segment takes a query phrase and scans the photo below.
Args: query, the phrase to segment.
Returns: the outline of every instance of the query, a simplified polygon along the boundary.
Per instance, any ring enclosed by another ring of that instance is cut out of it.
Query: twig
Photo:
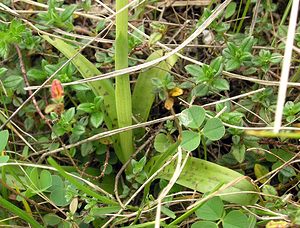
[[[21,70],[25,84],[27,87],[31,87],[30,86],[28,79],[27,74],[23,60],[22,55],[22,54],[18,45],[16,44],[15,43],[15,48],[17,52],[19,60]],[[44,115],[40,109],[34,96],[34,95],[32,96],[33,93],[32,90],[28,90],[29,95],[30,95],[34,106],[37,112],[41,118],[43,120],[44,120],[49,127],[51,130],[52,128],[49,121]]]
[[[104,177],[107,166],[109,163],[108,164],[110,156],[109,149],[107,149],[106,154],[105,161],[104,162],[103,169],[100,175],[97,179],[102,179],[100,178]]]

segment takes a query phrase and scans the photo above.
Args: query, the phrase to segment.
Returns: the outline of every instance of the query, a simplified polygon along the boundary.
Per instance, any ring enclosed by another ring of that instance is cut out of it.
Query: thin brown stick
[[[27,74],[23,60],[22,55],[22,54],[18,45],[15,45],[15,48],[17,52],[19,60],[21,70],[25,84],[28,88],[30,85],[28,79]],[[44,115],[40,109],[34,96],[31,95],[33,94],[32,90],[28,90],[29,95],[33,97],[31,98],[34,106],[37,112],[41,118],[43,120],[44,120],[51,130],[52,128],[49,121]]]
[[[109,148],[108,148],[106,152],[106,155],[103,167],[103,169],[99,177],[99,178],[96,179],[102,179],[100,178],[104,177],[107,166],[109,163],[108,162],[110,157]]]

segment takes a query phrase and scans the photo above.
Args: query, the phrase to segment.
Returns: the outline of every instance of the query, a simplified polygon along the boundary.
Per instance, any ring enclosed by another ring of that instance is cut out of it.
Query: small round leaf
[[[215,221],[221,219],[223,215],[224,211],[224,205],[220,197],[215,197],[209,200],[205,203],[195,212],[198,218],[206,220]]]
[[[201,138],[199,133],[198,133],[191,131],[190,131],[187,130],[182,132],[182,140],[181,144],[182,148],[186,150],[187,151],[192,151],[196,149],[199,146]]]
[[[247,228],[248,226],[248,220],[247,216],[240,211],[236,210],[229,212],[225,217],[223,221],[223,227],[226,228]]]
[[[182,124],[186,127],[192,128],[196,129],[200,127],[203,122],[205,118],[205,111],[202,107],[198,106],[191,106],[191,107],[182,111],[179,118]]]
[[[209,139],[213,141],[219,140],[220,139],[224,136],[225,132],[225,128],[221,120],[217,118],[210,118],[206,123],[203,129],[203,134]]]
[[[218,228],[217,224],[213,222],[209,221],[200,221],[193,223],[191,227],[192,228]]]

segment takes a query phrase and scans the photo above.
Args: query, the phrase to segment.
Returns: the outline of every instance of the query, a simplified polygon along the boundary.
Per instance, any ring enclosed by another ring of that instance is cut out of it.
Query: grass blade
[[[131,92],[130,85],[129,74],[124,74],[116,78],[115,96],[116,102],[116,106],[118,122],[118,127],[124,127],[132,125],[132,113]],[[127,8],[116,15],[116,28],[115,51],[115,69],[118,70],[128,67],[128,10]],[[133,152],[133,142],[132,131],[128,131],[120,133],[120,143],[122,150],[122,157],[118,158],[124,163],[130,158],[130,156]],[[116,10],[118,11],[124,7],[128,4],[128,0],[116,0]]]
[[[37,228],[42,228],[43,226],[41,225],[36,221],[27,213],[22,210],[0,196],[0,205],[8,210],[12,213],[13,213],[21,218],[30,224],[32,227]]]

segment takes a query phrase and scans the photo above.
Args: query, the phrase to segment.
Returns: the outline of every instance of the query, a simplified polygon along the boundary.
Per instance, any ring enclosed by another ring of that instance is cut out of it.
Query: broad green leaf
[[[7,77],[3,82],[4,87],[6,88],[10,88],[14,89],[18,87],[23,81],[23,78],[20,76],[16,76],[12,75],[12,76]]]
[[[211,61],[213,62],[210,63],[210,67],[215,71],[215,75],[214,76],[218,75],[222,72],[223,66],[223,57],[221,56]]]
[[[9,134],[8,130],[2,130],[4,131],[0,131],[0,153],[4,150],[7,144],[8,140]]]
[[[118,212],[121,208],[120,206],[109,206],[105,207],[93,207],[90,212],[93,216],[103,216],[107,214],[110,214]]]
[[[217,118],[210,118],[212,119],[208,119],[203,129],[203,134],[208,138],[213,141],[219,140],[220,139],[224,136],[225,132],[225,128],[221,120]]]
[[[257,220],[255,216],[251,214],[248,215],[248,220],[247,221],[248,225],[247,228],[256,228],[256,224]]]
[[[258,179],[264,176],[269,173],[269,172],[268,168],[260,164],[255,164],[254,167],[254,172],[257,179]],[[260,183],[265,183],[268,179],[268,177],[264,177],[266,178],[260,179]]]
[[[196,149],[199,145],[201,140],[201,137],[199,133],[187,130],[186,130],[182,132],[182,140],[181,144],[182,148],[186,150],[187,151],[192,151]]]
[[[39,182],[40,189],[44,191],[45,190],[49,188],[52,184],[52,177],[50,172],[46,170],[42,170],[40,174],[40,184]]]
[[[228,81],[225,79],[219,78],[221,79],[215,79],[212,84],[214,88],[220,91],[229,90],[230,88]]]
[[[94,110],[95,105],[92,103],[80,103],[82,104],[78,105],[77,110],[78,110],[88,113],[92,113]]]
[[[180,176],[176,183],[191,189],[204,193],[210,192],[216,188],[216,186],[220,186],[220,184],[226,184],[234,182],[236,180],[241,179],[228,187],[221,193],[232,193],[229,195],[225,195],[221,196],[222,200],[243,205],[250,205],[255,203],[258,199],[257,194],[244,194],[243,191],[257,191],[256,187],[247,179],[242,179],[243,175],[228,168],[217,165],[217,164],[193,157],[189,157],[185,166],[182,171]],[[149,175],[159,168],[163,164],[165,160],[162,159],[161,156],[155,156],[146,164],[145,170]],[[167,180],[171,180],[169,179],[173,177],[176,161],[174,161],[161,172],[157,178],[161,178]],[[155,166],[154,170],[150,169]],[[175,153],[177,151],[174,149]],[[157,164],[161,165],[159,166],[155,164]],[[163,160],[163,162],[159,161]]]
[[[222,223],[224,228],[248,228],[248,220],[247,216],[240,211],[236,210],[229,212],[225,217]]]
[[[214,197],[206,202],[195,212],[198,218],[205,220],[215,221],[221,219],[223,215],[224,211],[224,205],[220,197]]]
[[[171,146],[173,142],[172,142],[171,138],[166,135],[162,133],[159,133],[155,138],[154,143],[154,147],[156,151],[160,152],[164,152]]]
[[[90,120],[91,124],[94,128],[98,128],[102,123],[104,118],[104,114],[101,112],[95,112],[91,114]]]
[[[206,84],[201,84],[203,83],[199,84],[193,88],[191,94],[192,96],[201,97],[207,95],[209,91],[209,86]]]
[[[198,77],[201,72],[201,67],[199,65],[191,64],[193,65],[189,65],[185,66],[185,70],[194,77]]]
[[[232,71],[236,69],[240,68],[241,64],[241,62],[235,59],[231,59],[227,61],[225,65],[225,70],[228,71]]]
[[[76,10],[77,6],[78,5],[71,5],[67,6],[61,15],[61,20],[64,22],[70,18],[75,10]]]
[[[200,221],[193,223],[191,227],[192,228],[218,228],[218,225],[216,223],[209,221]]]
[[[7,72],[7,68],[1,67],[0,70],[0,76],[6,72]]]
[[[76,135],[77,136],[79,136],[85,133],[85,127],[79,124],[77,124],[73,127],[72,132],[72,133]]]
[[[50,226],[55,226],[59,224],[62,220],[60,217],[55,214],[51,213],[48,214],[47,214],[43,217],[45,224],[45,225]]]
[[[237,4],[235,3],[237,2],[231,2],[227,7],[225,13],[225,19],[228,19],[229,18],[235,13]]]
[[[5,155],[1,156],[0,157],[0,163],[5,163],[9,161],[9,156]]]
[[[231,149],[231,152],[235,159],[240,163],[242,163],[244,161],[245,157],[246,148],[244,144],[236,144],[238,145],[233,145]]]
[[[267,184],[263,186],[262,191],[264,194],[269,195],[277,196],[278,194],[278,193],[275,187],[274,187],[270,185]],[[269,196],[263,196],[265,199],[269,201],[276,200],[276,198]]]
[[[67,122],[71,122],[71,121],[73,118],[75,114],[75,108],[73,107],[69,109],[63,113],[63,115],[64,117]]]
[[[166,60],[158,64],[157,67],[152,67],[141,72],[139,75],[135,85],[132,97],[132,105],[133,113],[138,120],[142,122],[147,121],[151,108],[155,98],[154,87],[152,80],[154,79],[158,79],[162,81],[167,77],[168,73],[176,62],[178,58],[176,55],[170,57]],[[147,58],[147,62],[154,60],[163,56],[163,52],[164,51],[160,50],[153,53]],[[136,131],[140,134],[144,131]]]
[[[200,127],[203,122],[205,118],[205,109],[199,106],[191,106],[191,107],[182,111],[179,117],[180,122],[186,127],[196,129],[200,128]]]
[[[47,73],[45,71],[33,68],[32,67],[29,71],[28,69],[27,75],[30,81],[31,78],[32,81],[37,80],[45,80],[47,77]]]
[[[87,156],[87,155],[92,153],[94,150],[93,144],[91,142],[87,142],[87,143],[82,144],[80,148],[81,150],[81,154],[83,157]]]
[[[280,173],[284,176],[288,178],[290,178],[294,176],[296,176],[296,172],[295,172],[294,168],[287,166],[288,167],[284,167],[281,171],[280,169]],[[273,166],[272,167],[273,169]]]
[[[68,201],[67,200],[65,196],[66,196],[66,188],[58,186],[53,190],[51,191],[50,195],[50,199],[56,206],[61,207],[67,206],[70,202]]]

